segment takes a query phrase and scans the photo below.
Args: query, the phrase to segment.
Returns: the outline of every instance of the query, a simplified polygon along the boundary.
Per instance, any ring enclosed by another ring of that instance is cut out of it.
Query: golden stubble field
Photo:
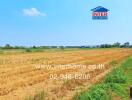
[[[46,95],[46,100],[71,100],[75,93],[86,89],[92,85],[93,84],[100,81],[112,68],[113,67],[109,64],[113,62],[118,63],[122,61],[122,60],[131,55],[132,55],[132,50],[130,49],[95,49],[91,50],[80,50],[68,51],[46,52],[38,52],[22,53],[0,54],[0,100],[25,100],[25,98],[29,96],[33,96],[37,93],[41,91],[44,91]],[[69,64],[78,65],[95,65],[102,64],[104,65],[103,69],[99,69],[87,68],[88,69],[78,68],[61,69],[53,68],[55,69],[38,68],[35,66],[42,65],[50,65],[54,67],[53,65],[71,65]],[[57,76],[64,75],[69,75],[71,74],[88,75],[91,77],[88,79],[77,79],[73,78],[69,79],[55,77]]]

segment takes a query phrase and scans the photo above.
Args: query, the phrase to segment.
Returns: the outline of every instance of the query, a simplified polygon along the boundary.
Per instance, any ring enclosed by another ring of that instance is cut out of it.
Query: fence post
[[[130,88],[130,100],[132,100],[132,85]]]

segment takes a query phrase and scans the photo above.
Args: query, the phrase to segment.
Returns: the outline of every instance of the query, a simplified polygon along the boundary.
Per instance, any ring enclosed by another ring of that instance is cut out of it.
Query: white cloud
[[[40,12],[37,8],[31,8],[29,9],[24,9],[22,10],[24,15],[29,16],[46,16],[48,14]]]

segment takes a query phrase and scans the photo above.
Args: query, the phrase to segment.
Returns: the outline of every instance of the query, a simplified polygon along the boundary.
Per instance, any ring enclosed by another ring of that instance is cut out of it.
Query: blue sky
[[[128,41],[128,42],[132,43],[132,14],[131,12],[132,8],[131,3],[132,5],[132,0],[3,0],[1,1],[0,2],[0,45],[10,44],[13,45],[23,45],[27,46],[38,45],[93,45],[107,43],[119,42],[123,43]],[[97,6],[102,6],[110,10],[109,13],[109,19],[107,20],[92,20],[91,15],[91,13],[93,12],[89,11]]]

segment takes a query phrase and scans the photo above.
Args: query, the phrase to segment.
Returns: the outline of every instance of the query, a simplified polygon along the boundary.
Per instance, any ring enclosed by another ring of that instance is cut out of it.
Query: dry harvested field
[[[18,53],[0,54],[0,100],[25,100],[28,96],[32,96],[41,91],[44,91],[46,100],[71,100],[77,91],[80,91],[84,90],[89,87],[93,84],[100,81],[112,68],[112,64],[114,64],[118,63],[127,57],[131,55],[132,55],[132,50],[130,49],[94,49],[92,50],[80,50],[68,51],[46,52],[38,52],[22,53]],[[53,68],[56,67],[53,65],[71,65],[69,64],[76,65],[87,65],[87,68],[74,68],[70,67],[66,69]],[[71,78],[58,77],[61,75],[71,75],[69,74],[76,75],[74,74],[85,75],[89,75],[89,79],[85,79],[81,77],[80,79]],[[53,69],[45,69],[47,68],[41,66],[41,68],[37,67],[40,65],[52,65]],[[105,65],[101,68],[97,68],[99,67],[94,68],[90,67],[93,65],[97,65],[100,64]]]

